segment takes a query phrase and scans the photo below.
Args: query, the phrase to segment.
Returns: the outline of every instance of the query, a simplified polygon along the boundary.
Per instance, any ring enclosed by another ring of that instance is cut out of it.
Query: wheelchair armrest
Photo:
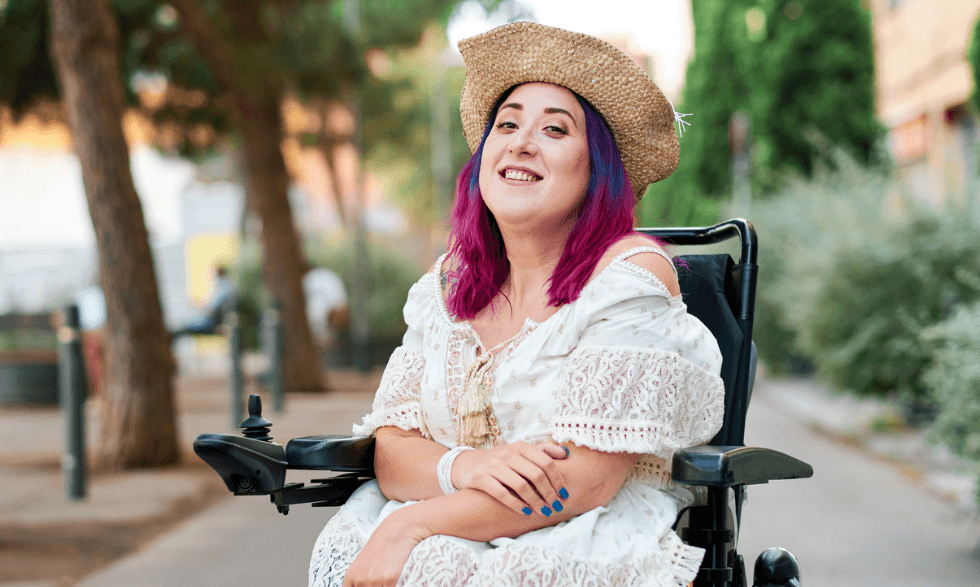
[[[266,494],[280,489],[284,486],[287,466],[286,452],[281,445],[257,439],[225,434],[202,434],[197,437],[192,445],[197,455],[219,473],[229,490],[238,494]]]
[[[749,485],[766,483],[772,480],[800,478],[807,478],[813,476],[813,469],[809,464],[777,451],[765,448],[730,446],[697,446],[679,450],[674,453],[672,464],[672,478],[675,483],[690,485],[728,487],[739,485]]]
[[[320,470],[355,473],[362,477],[374,477],[374,459],[375,437],[354,437],[346,435],[331,435],[327,436],[311,436],[292,439],[286,444],[285,457],[289,469]]]

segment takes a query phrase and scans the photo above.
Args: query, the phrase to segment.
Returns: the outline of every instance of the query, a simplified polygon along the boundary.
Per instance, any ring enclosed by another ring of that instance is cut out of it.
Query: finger
[[[546,476],[548,485],[550,490],[546,493],[541,491],[542,495],[547,497],[551,500],[560,499],[568,499],[569,495],[566,482],[557,464],[557,460],[549,456],[542,447],[536,447],[524,454],[525,458],[541,469]],[[564,456],[567,450],[565,447],[557,447]],[[536,481],[535,485],[541,489]]]
[[[551,504],[557,500],[549,501],[537,491],[530,481],[518,472],[514,470],[499,471],[497,478],[499,482],[513,492],[534,512],[550,518],[555,509]],[[540,473],[540,469],[536,470]]]
[[[505,506],[525,516],[531,516],[534,512],[534,501],[530,504],[524,501],[514,492],[510,488],[495,477],[490,475],[486,475],[481,477],[475,487],[492,497]]]
[[[541,445],[540,448],[549,456],[554,459],[563,460],[569,456],[569,449],[564,446],[549,443]]]
[[[552,510],[562,511],[563,507],[559,500],[559,491],[561,487],[555,488],[543,467],[555,461],[539,451],[534,451],[538,454],[526,455],[521,459],[514,462],[512,469],[523,478]]]

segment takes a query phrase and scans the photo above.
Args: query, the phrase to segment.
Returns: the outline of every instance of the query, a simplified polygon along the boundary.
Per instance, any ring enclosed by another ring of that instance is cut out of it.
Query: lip
[[[526,167],[510,165],[508,165],[499,169],[497,173],[500,178],[504,180],[518,182],[522,184],[536,183],[542,180],[543,176],[539,173]],[[537,181],[532,182],[527,182],[519,180],[508,180],[505,176],[506,170],[513,170],[523,172],[532,175],[537,178]]]

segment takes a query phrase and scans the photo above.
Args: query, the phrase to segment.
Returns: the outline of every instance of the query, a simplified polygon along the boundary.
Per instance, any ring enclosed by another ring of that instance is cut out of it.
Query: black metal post
[[[266,351],[269,363],[268,380],[268,390],[272,400],[273,410],[277,413],[281,413],[284,407],[282,349],[283,340],[282,334],[281,305],[275,300],[265,312],[264,319],[265,323]]]
[[[87,390],[85,370],[80,336],[79,313],[77,305],[71,304],[64,308],[61,325],[58,331],[59,347],[59,395],[61,407],[65,420],[65,430],[66,446],[62,459],[62,469],[65,480],[67,498],[71,501],[79,501],[86,497],[85,403]]]
[[[232,429],[237,429],[243,418],[244,395],[243,390],[241,326],[239,313],[237,304],[233,304],[231,309],[224,314],[225,327],[229,330],[227,334],[231,364],[230,381],[230,389],[231,393],[230,404],[231,423]]]

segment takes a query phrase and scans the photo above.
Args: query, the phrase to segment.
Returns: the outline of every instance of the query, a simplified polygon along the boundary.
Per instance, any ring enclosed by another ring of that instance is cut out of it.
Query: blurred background
[[[81,308],[90,395],[102,414],[92,456],[107,470],[175,464],[181,460],[175,385],[183,375],[228,352],[222,316],[231,307],[240,318],[244,352],[264,353],[262,316],[271,306],[280,309],[284,334],[282,384],[290,392],[336,390],[344,386],[343,369],[374,374],[405,332],[400,311],[408,289],[445,249],[456,174],[469,157],[458,114],[464,73],[456,42],[509,21],[530,20],[599,36],[622,49],[651,74],[691,126],[683,128],[681,165],[671,177],[649,188],[637,210],[638,225],[707,225],[735,215],[751,219],[760,234],[760,277],[755,336],[765,371],[772,377],[807,378],[848,397],[879,402],[873,429],[917,431],[957,459],[971,476],[971,515],[976,515],[976,473],[980,455],[980,189],[977,75],[980,67],[979,0],[604,0],[601,7],[574,0],[99,0],[0,0],[0,407],[43,406],[57,401],[57,390],[17,389],[15,367],[57,364],[57,312],[72,303]]]

